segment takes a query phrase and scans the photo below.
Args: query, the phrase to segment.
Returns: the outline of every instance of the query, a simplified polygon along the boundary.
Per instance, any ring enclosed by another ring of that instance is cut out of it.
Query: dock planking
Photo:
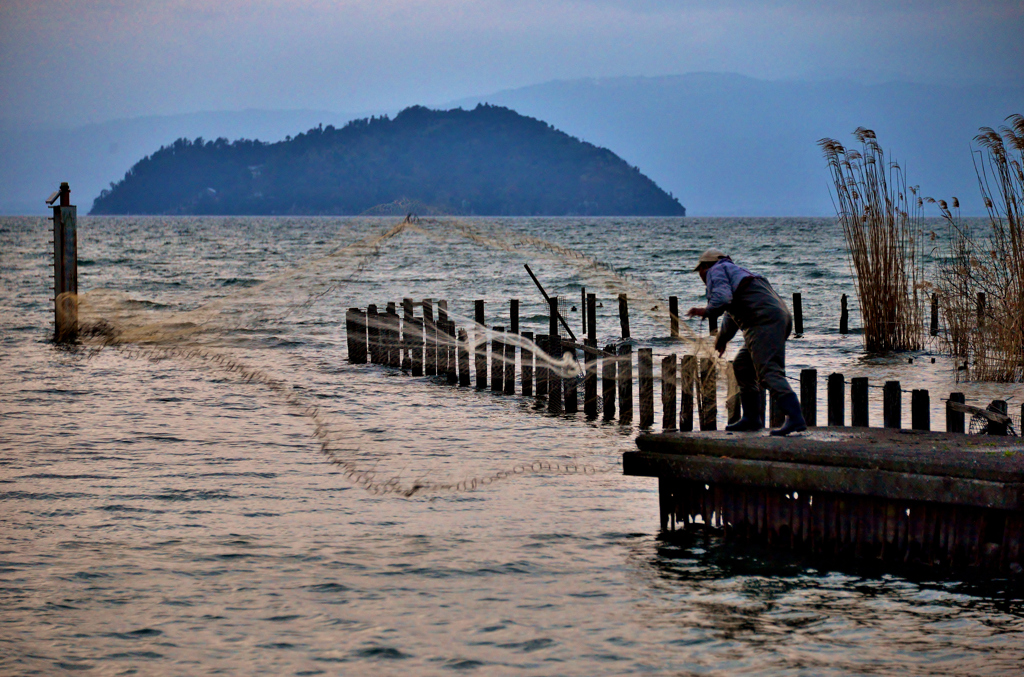
[[[1010,439],[911,430],[868,428],[813,428],[799,437],[774,438],[762,433],[737,434],[722,432],[641,434],[637,439],[638,450],[622,455],[625,475],[658,477],[661,528],[715,529],[731,536],[824,553],[958,567],[978,567],[1021,572],[1021,540],[1024,535],[1024,444]]]

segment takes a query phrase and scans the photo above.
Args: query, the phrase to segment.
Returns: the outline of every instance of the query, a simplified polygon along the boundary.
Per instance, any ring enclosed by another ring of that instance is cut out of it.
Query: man
[[[736,265],[729,256],[718,250],[709,249],[700,256],[695,270],[706,284],[708,302],[705,308],[696,307],[689,309],[687,316],[714,318],[725,315],[715,346],[720,355],[724,354],[728,341],[741,329],[743,333],[744,345],[734,358],[734,370],[740,390],[742,418],[725,429],[731,431],[749,431],[762,429],[764,425],[761,412],[760,383],[766,385],[787,417],[781,428],[771,431],[771,435],[782,436],[807,429],[798,398],[785,377],[785,342],[792,330],[792,315],[765,278]]]

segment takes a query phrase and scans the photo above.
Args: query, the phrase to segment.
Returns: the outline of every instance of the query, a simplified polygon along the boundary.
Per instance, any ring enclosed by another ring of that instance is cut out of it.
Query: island
[[[683,204],[610,150],[577,139],[544,122],[504,107],[482,104],[472,109],[434,110],[419,105],[404,109],[392,119],[386,116],[357,119],[340,128],[321,125],[282,141],[179,139],[137,162],[120,181],[113,183],[96,198],[89,214],[236,215],[356,215],[370,213],[382,204],[409,202],[427,206],[435,214],[495,216],[686,216]]]

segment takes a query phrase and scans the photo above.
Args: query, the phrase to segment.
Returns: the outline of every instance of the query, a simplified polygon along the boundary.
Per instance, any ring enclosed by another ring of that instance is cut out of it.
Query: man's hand
[[[687,317],[705,317],[706,313],[706,309],[702,307],[691,307],[687,313]]]

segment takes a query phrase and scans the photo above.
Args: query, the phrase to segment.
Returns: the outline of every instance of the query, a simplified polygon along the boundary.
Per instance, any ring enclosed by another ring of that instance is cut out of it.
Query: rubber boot
[[[743,432],[761,430],[764,428],[764,423],[760,409],[760,391],[755,391],[752,393],[741,393],[740,400],[742,416],[739,420],[726,426],[725,430],[731,432]]]
[[[807,429],[806,423],[803,416],[799,400],[795,393],[789,393],[778,400],[779,405],[786,416],[784,423],[780,428],[772,430],[770,434],[773,436],[785,436],[793,432],[799,432]]]

